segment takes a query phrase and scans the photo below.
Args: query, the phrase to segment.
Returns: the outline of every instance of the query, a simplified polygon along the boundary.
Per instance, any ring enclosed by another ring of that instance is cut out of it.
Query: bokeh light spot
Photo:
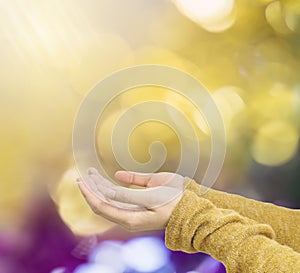
[[[274,1],[267,6],[265,12],[266,19],[272,28],[277,32],[281,34],[287,34],[291,33],[291,31],[286,24],[285,17],[284,19],[282,5],[280,1]]]
[[[157,270],[161,268],[167,264],[169,260],[169,252],[166,248],[162,240],[158,238],[154,237],[139,237],[141,238],[136,238],[129,241],[124,245],[122,252],[123,258],[126,264],[131,268],[137,271],[142,272],[152,272]]]
[[[231,27],[235,21],[234,10],[234,0],[173,0],[178,9],[186,16],[200,25],[205,29],[212,32],[216,32],[223,31]]]
[[[87,263],[79,266],[75,269],[74,273],[110,273],[124,273],[120,271],[117,271],[114,269],[105,265],[102,265],[94,263]]]
[[[292,158],[296,152],[298,147],[298,143],[299,135],[295,127],[291,124],[286,121],[275,120],[262,125],[255,136],[252,148],[252,154],[255,160],[260,163],[266,165],[273,166],[280,165],[286,162]]]
[[[74,233],[82,235],[91,235],[97,233],[103,232],[112,227],[116,225],[93,213],[86,203],[76,184],[76,180],[79,176],[77,171],[74,167],[65,172],[56,189],[54,187],[51,191],[52,198],[53,198],[58,206],[59,213],[62,218],[67,225],[71,228]]]
[[[122,243],[117,241],[105,241],[103,242],[93,249],[89,256],[89,260],[92,262],[107,266],[114,269],[118,272],[124,272],[126,267],[121,255],[122,251]]]

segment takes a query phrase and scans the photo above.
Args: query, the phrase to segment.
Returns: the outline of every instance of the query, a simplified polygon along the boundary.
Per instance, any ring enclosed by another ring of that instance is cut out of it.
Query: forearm
[[[194,192],[198,195],[212,202],[217,208],[230,209],[236,211],[241,215],[254,220],[259,223],[269,224],[276,233],[276,240],[278,243],[292,247],[295,251],[300,252],[300,210],[294,210],[281,207],[268,203],[261,202],[243,197],[238,195],[232,194],[211,189],[208,189],[204,195],[201,195],[200,190],[200,185],[193,181],[191,181],[187,186],[188,189]]]
[[[272,273],[287,272],[300,272],[300,254],[296,253],[290,248],[282,246],[273,240],[274,236],[274,232],[270,226],[256,223],[256,222],[240,215],[234,211],[215,207],[211,202],[204,198],[199,197],[193,192],[186,190],[183,197],[176,207],[170,219],[166,229],[166,244],[169,248],[189,252],[204,252],[209,254],[218,260],[224,263],[227,269],[228,273],[268,272]]]

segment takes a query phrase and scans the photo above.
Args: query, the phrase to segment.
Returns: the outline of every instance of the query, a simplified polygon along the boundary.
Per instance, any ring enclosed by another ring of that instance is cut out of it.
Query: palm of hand
[[[183,182],[184,178],[180,175],[166,172],[148,174],[120,171],[115,174],[116,178],[121,182],[142,187],[142,189],[129,189],[115,184],[101,176],[96,169],[91,168],[88,172],[89,175],[83,179],[90,185],[90,191],[84,183],[79,183],[80,188],[88,203],[94,212],[112,221],[121,225],[127,229],[133,231],[163,229],[166,225],[172,212],[182,195],[184,186]]]

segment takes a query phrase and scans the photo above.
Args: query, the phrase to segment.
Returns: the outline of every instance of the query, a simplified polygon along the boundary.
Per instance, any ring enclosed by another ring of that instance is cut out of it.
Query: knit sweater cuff
[[[170,218],[166,228],[166,246],[173,250],[180,250],[191,253],[198,251],[191,244],[191,240],[196,232],[198,228],[198,224],[192,221],[196,218],[194,214],[200,214],[206,210],[214,206],[208,201],[204,199],[199,199],[195,204],[195,193],[185,189],[183,196],[180,201],[179,201]]]
[[[235,269],[238,268],[238,258],[240,250],[240,244],[245,240],[252,236],[261,235],[270,238],[274,238],[274,233],[270,226],[259,224],[252,220],[242,216],[231,210],[220,209],[214,206],[209,200],[200,197],[195,193],[186,189],[181,199],[174,210],[170,218],[166,228],[166,246],[173,250],[179,250],[191,253],[196,252],[204,252],[209,254],[226,265],[226,268],[234,269],[229,272],[236,272]]]

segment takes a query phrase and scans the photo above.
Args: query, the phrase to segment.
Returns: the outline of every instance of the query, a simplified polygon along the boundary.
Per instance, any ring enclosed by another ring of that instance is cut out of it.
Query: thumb
[[[152,173],[143,173],[124,171],[117,171],[115,174],[116,179],[117,179],[121,182],[138,186],[146,187],[150,187],[150,182],[153,177],[154,174]]]

